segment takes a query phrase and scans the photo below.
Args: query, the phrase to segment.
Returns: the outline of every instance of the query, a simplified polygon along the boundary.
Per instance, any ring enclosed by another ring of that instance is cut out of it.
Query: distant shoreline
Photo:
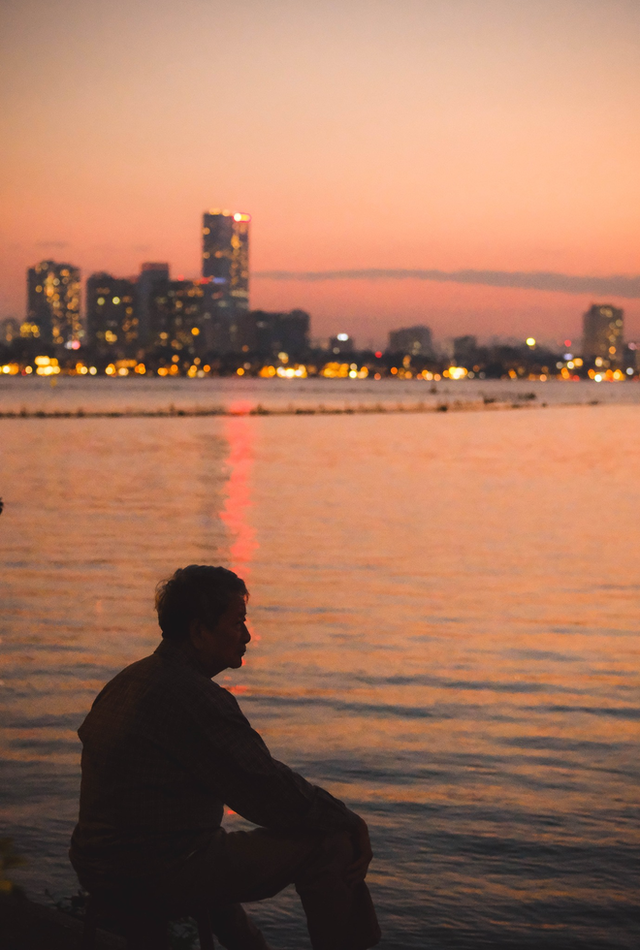
[[[442,412],[479,411],[503,411],[515,409],[550,408],[549,404],[535,402],[531,399],[505,402],[494,398],[482,401],[462,402],[458,400],[427,405],[421,402],[413,405],[384,406],[379,404],[370,406],[364,405],[349,407],[329,407],[325,406],[303,407],[268,408],[260,405],[244,410],[221,407],[211,407],[177,408],[173,406],[159,409],[139,409],[85,410],[81,408],[74,410],[0,410],[0,419],[27,419],[146,418],[205,417],[243,417],[333,415],[417,414]],[[564,403],[559,405],[592,406],[601,404],[599,400],[593,400],[587,403]]]

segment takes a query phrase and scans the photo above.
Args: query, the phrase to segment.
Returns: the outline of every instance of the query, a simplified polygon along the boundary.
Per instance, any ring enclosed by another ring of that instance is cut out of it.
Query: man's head
[[[193,649],[201,665],[210,677],[228,667],[240,668],[245,648],[250,639],[245,623],[248,592],[244,581],[231,571],[221,567],[192,565],[176,571],[172,577],[158,585],[156,592],[156,608],[163,637]]]

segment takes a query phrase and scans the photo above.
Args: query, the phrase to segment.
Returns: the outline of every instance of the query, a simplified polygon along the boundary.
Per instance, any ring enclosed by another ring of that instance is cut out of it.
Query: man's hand
[[[356,829],[351,836],[354,849],[355,857],[354,861],[347,870],[347,880],[350,885],[354,885],[365,880],[368,868],[373,856],[369,837],[368,828],[363,819],[359,818],[359,823]]]

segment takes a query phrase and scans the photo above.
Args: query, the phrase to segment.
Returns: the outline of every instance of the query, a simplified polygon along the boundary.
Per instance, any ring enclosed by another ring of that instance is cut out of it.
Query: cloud
[[[628,298],[640,298],[640,276],[616,275],[603,277],[570,275],[551,272],[520,272],[477,270],[444,271],[432,269],[370,269],[301,272],[293,271],[262,271],[251,274],[255,278],[269,280],[289,281],[388,280],[417,280],[481,285],[508,288],[530,289],[575,294],[588,294]]]
[[[34,243],[34,246],[39,248],[60,249],[65,248],[70,246],[68,241],[50,240],[42,240]]]

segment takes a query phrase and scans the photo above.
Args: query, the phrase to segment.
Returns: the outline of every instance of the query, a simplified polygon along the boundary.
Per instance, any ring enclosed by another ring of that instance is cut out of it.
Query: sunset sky
[[[47,257],[80,265],[84,277],[95,270],[134,274],[143,260],[169,260],[174,275],[199,276],[201,212],[214,206],[251,213],[251,307],[310,310],[314,337],[346,329],[362,344],[384,342],[389,328],[426,322],[440,339],[462,333],[555,339],[579,333],[581,313],[593,302],[610,301],[625,308],[628,339],[640,336],[640,5],[636,0],[235,0],[0,0],[1,151],[0,156],[0,318],[25,313],[25,267]],[[434,281],[433,274],[403,275],[402,270],[444,272]],[[633,277],[600,285],[593,277]],[[531,271],[555,275],[531,280]],[[461,278],[457,271],[485,272]]]

